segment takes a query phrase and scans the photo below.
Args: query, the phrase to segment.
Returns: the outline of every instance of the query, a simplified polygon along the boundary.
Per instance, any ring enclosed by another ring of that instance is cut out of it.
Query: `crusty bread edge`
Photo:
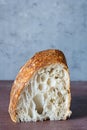
[[[18,99],[21,92],[28,83],[29,81],[32,77],[39,69],[43,68],[52,64],[56,64],[57,63],[62,64],[68,73],[69,75],[69,72],[66,60],[64,55],[62,51],[58,50],[50,49],[51,50],[47,50],[36,53],[31,59],[27,61],[25,65],[21,68],[12,86],[10,95],[10,99],[9,108],[8,110],[11,118],[14,122],[18,122],[16,115],[16,108]],[[69,99],[70,104],[69,102],[69,107],[68,107],[70,110],[71,97],[71,93]],[[70,77],[69,79],[69,92],[70,90]]]

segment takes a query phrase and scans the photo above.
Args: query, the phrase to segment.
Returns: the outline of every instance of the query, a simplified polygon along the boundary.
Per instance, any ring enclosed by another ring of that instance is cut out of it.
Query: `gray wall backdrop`
[[[70,71],[71,80],[87,80],[87,0],[0,0],[0,80],[5,80],[14,79],[19,70],[20,67],[36,52],[42,50],[52,48],[60,49],[61,50],[65,53]]]

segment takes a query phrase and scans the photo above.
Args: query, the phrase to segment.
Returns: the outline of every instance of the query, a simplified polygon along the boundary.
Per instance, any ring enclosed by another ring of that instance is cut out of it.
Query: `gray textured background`
[[[0,0],[0,79],[14,79],[21,66],[36,52],[44,49],[53,48],[60,49],[65,53],[70,71],[71,79],[72,80],[87,80],[87,27],[87,0]]]

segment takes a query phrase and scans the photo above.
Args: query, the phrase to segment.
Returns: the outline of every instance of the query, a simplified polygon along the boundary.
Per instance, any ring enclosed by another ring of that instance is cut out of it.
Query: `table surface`
[[[13,82],[14,81],[0,81],[0,130],[31,130],[87,130],[87,81],[83,82],[72,81],[71,84],[72,101],[71,104],[72,115],[71,118],[65,121],[49,121],[49,120],[41,122],[36,122],[20,123],[16,123],[12,122],[8,113],[9,96],[10,94],[11,86]]]

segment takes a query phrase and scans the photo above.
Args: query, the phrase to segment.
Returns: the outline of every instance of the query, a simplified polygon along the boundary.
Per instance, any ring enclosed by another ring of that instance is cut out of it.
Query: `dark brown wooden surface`
[[[38,122],[34,123],[36,122],[20,123],[14,123],[12,122],[8,113],[9,96],[11,87],[13,81],[0,81],[0,130],[87,130],[87,82],[71,82],[71,88],[72,98],[72,102],[71,106],[72,114],[71,118],[65,121],[50,121]]]

